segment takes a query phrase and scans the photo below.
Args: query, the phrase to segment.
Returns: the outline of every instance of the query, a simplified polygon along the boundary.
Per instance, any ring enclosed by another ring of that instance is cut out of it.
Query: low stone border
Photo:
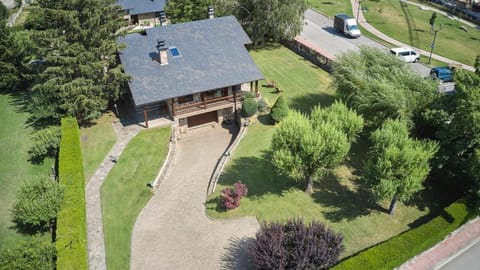
[[[247,127],[249,123],[249,120],[246,120],[242,119],[241,121],[240,128],[237,134],[235,139],[226,150],[223,154],[220,159],[217,163],[208,185],[207,192],[207,197],[215,191],[218,180],[222,173],[225,165],[227,162],[231,154],[238,145],[241,140],[245,135],[247,132]]]
[[[155,192],[167,175],[169,169],[173,163],[174,161],[176,150],[176,129],[175,125],[172,125],[171,128],[172,129],[170,138],[169,147],[169,148],[166,159],[161,168],[158,174],[155,179],[151,185],[151,186],[154,191]]]

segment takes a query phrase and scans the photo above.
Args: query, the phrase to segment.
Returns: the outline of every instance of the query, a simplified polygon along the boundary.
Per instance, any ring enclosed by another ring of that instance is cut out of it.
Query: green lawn
[[[111,123],[115,120],[114,114],[110,112],[105,114],[99,119],[94,122],[91,126],[82,128],[80,130],[83,164],[85,176],[85,181],[87,184],[103,160],[116,142],[116,136]]]
[[[350,0],[308,0],[307,2],[309,7],[315,9],[323,14],[327,16],[331,19],[333,19],[334,15],[340,13],[345,13],[351,16],[353,15]]]
[[[50,168],[55,162],[51,160],[45,160],[43,164],[39,165],[33,165],[28,161],[29,135],[31,131],[26,125],[28,114],[19,112],[20,107],[15,105],[18,101],[16,97],[0,94],[0,116],[2,123],[0,126],[0,141],[2,142],[0,146],[0,244],[0,248],[12,247],[16,245],[19,240],[27,238],[29,236],[17,232],[11,220],[11,208],[15,200],[15,195],[22,182],[36,176],[49,177]]]
[[[429,51],[434,36],[428,23],[433,11],[422,10],[416,6],[404,4],[397,0],[373,1],[369,0],[364,5],[368,7],[368,12],[364,13],[368,22],[382,32],[391,37],[398,40],[424,50]],[[436,25],[443,24],[443,29],[437,35],[436,44],[433,52],[456,61],[473,66],[474,60],[479,51],[480,41],[480,31],[469,26],[465,26],[468,32],[460,29],[461,23],[450,19],[443,15],[437,14]]]
[[[420,205],[413,203],[406,205],[400,203],[393,217],[386,213],[388,202],[377,205],[370,202],[371,197],[357,181],[365,153],[366,143],[361,139],[353,145],[349,159],[333,173],[316,183],[315,192],[311,197],[303,192],[304,186],[294,184],[285,177],[276,174],[270,162],[269,149],[274,127],[265,120],[268,116],[262,116],[250,126],[246,136],[235,151],[221,178],[216,191],[207,204],[207,212],[214,218],[226,218],[250,215],[254,215],[262,222],[298,217],[302,217],[306,220],[318,220],[344,235],[346,250],[342,256],[347,256],[387,239],[419,223],[432,208],[439,209],[440,205],[430,204],[428,200]],[[328,74],[305,61],[295,54],[282,47],[252,52],[252,57],[268,79],[278,81],[289,103],[295,107],[308,111],[315,103],[330,104],[334,98]],[[248,196],[243,199],[240,208],[227,212],[217,211],[217,195],[225,185],[229,185],[238,180],[245,182],[249,190]],[[260,89],[270,102],[274,97],[269,87]]]
[[[170,127],[164,128],[149,129],[141,132],[129,143],[119,158],[118,162],[108,175],[101,189],[102,201],[103,222],[105,237],[107,263],[108,269],[129,269],[130,261],[130,254],[131,232],[136,219],[138,215],[148,201],[153,195],[147,186],[147,183],[154,180],[167,155],[170,135]]]

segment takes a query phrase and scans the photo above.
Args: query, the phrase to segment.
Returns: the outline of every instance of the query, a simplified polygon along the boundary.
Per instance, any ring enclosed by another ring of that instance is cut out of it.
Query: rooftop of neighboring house
[[[129,85],[136,107],[172,98],[240,84],[264,78],[244,46],[252,42],[234,16],[217,18],[169,25],[145,30],[145,34],[136,33],[127,35],[119,39],[119,43],[124,43],[127,47],[119,53],[120,59],[126,73],[131,76]],[[157,46],[163,48],[169,64],[160,64]]]
[[[117,0],[118,4],[123,7],[123,9],[128,11],[128,14],[133,15],[148,13],[157,12],[163,11],[166,4],[166,0]]]

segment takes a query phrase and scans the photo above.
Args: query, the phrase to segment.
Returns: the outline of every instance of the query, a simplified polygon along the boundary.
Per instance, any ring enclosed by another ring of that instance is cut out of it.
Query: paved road
[[[388,53],[389,48],[386,47],[364,36],[357,39],[351,39],[335,31],[333,27],[333,22],[321,14],[310,9],[305,12],[304,18],[305,24],[302,32],[301,32],[300,37],[312,43],[316,46],[329,53],[333,56],[337,56],[342,53],[349,51],[359,51],[360,46],[368,46],[378,48]],[[415,70],[425,77],[429,75],[430,68],[427,67],[419,63],[408,64]]]
[[[255,217],[223,220],[212,220],[205,215],[205,194],[211,174],[217,161],[227,147],[232,137],[226,129],[218,126],[214,128],[207,127],[189,131],[187,135],[178,141],[174,163],[154,196],[142,211],[138,217],[133,230],[132,237],[131,269],[186,269],[245,269],[245,247],[259,229],[259,225]]]
[[[442,270],[476,270],[480,269],[480,257],[479,259],[480,251],[480,241],[465,251],[460,254],[448,263],[439,269]]]

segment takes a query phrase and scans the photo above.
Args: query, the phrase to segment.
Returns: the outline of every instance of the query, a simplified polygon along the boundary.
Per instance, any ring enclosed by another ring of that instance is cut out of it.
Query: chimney
[[[167,19],[166,20],[166,15],[165,11],[161,10],[163,11],[160,11],[159,16],[160,14],[160,22],[161,26],[162,26],[166,25]]]
[[[213,6],[208,6],[208,15],[209,19],[214,19],[214,10]]]
[[[159,55],[158,61],[159,61],[161,65],[167,65],[168,63],[168,56],[167,52],[168,48],[165,45],[165,40],[157,40],[157,45],[156,47],[158,51]]]

